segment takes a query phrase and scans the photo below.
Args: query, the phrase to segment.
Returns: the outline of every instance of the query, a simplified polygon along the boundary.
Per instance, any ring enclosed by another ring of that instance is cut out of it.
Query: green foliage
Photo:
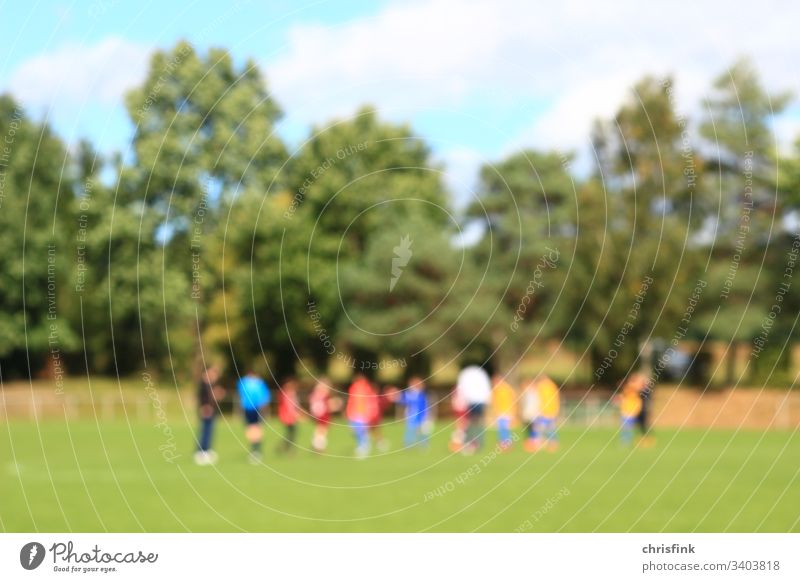
[[[596,122],[592,137],[597,168],[589,177],[574,171],[575,154],[526,149],[481,168],[477,200],[460,213],[452,206],[430,148],[408,125],[386,122],[370,106],[315,127],[291,155],[275,131],[282,114],[255,62],[236,63],[223,48],[200,53],[185,41],[154,54],[145,81],[127,94],[125,104],[134,128],[131,158],[101,158],[86,141],[67,149],[45,124],[32,123],[9,97],[0,97],[0,138],[14,134],[11,144],[0,142],[0,269],[0,362],[9,373],[34,374],[61,352],[88,372],[127,373],[146,366],[184,379],[203,360],[244,367],[268,364],[274,375],[324,372],[336,357],[405,358],[416,371],[428,371],[433,362],[493,357],[498,368],[512,369],[518,356],[545,340],[563,338],[591,356],[593,372],[613,350],[612,365],[595,380],[612,383],[639,364],[639,349],[651,340],[690,337],[750,342],[757,335],[783,278],[793,239],[778,223],[798,210],[799,148],[779,159],[772,138],[772,117],[787,106],[789,95],[767,93],[749,62],[740,61],[715,80],[699,127],[676,111],[672,79],[642,78],[613,118]],[[788,293],[769,348],[798,333],[792,323],[800,304]],[[481,224],[484,235],[471,247],[457,245],[459,228]],[[708,284],[686,330],[681,323],[698,280]],[[780,348],[773,359],[788,371],[788,360]]]
[[[165,217],[177,220],[178,229],[193,219],[202,201],[211,202],[218,196],[231,196],[241,187],[263,188],[271,183],[285,155],[284,146],[274,134],[274,125],[281,115],[281,111],[272,99],[258,67],[250,60],[237,69],[228,51],[212,48],[204,58],[189,43],[182,41],[170,51],[159,51],[152,56],[148,75],[142,86],[130,92],[125,100],[128,112],[136,127],[132,146],[136,156],[136,164],[128,170],[128,178],[134,180],[141,190],[141,201],[158,209]]]
[[[0,244],[3,250],[0,259],[0,359],[16,353],[21,357],[15,362],[19,369],[27,372],[27,361],[32,355],[35,368],[43,364],[42,356],[48,352],[71,349],[77,346],[75,323],[61,316],[65,308],[65,283],[71,264],[71,258],[65,245],[71,223],[71,198],[73,182],[68,170],[66,148],[47,125],[31,122],[23,108],[7,96],[0,96]]]
[[[612,121],[598,123],[595,128],[594,145],[600,162],[596,174],[579,191],[574,200],[575,238],[564,237],[562,244],[573,258],[555,310],[561,312],[560,322],[565,334],[588,346],[596,381],[615,382],[635,368],[642,342],[655,337],[672,338],[686,309],[691,290],[702,273],[699,252],[693,241],[702,223],[702,191],[696,186],[701,165],[694,151],[684,143],[685,122],[675,113],[671,79],[658,80],[648,77],[636,84],[629,98]],[[600,368],[604,359],[608,368]]]
[[[363,109],[348,120],[335,121],[325,128],[315,128],[277,181],[290,184],[291,191],[278,191],[267,195],[255,190],[248,191],[230,204],[228,222],[237,226],[227,232],[226,251],[231,257],[223,279],[239,314],[226,310],[226,320],[232,323],[231,343],[244,360],[266,351],[279,374],[291,372],[292,363],[305,356],[323,370],[329,357],[360,346],[375,352],[381,349],[397,349],[409,343],[370,343],[354,332],[347,311],[351,308],[357,311],[380,300],[376,297],[367,300],[373,281],[389,280],[391,265],[391,247],[384,248],[383,264],[363,273],[366,255],[377,261],[390,227],[419,223],[424,230],[423,239],[435,234],[446,254],[449,243],[443,229],[452,229],[440,177],[432,168],[428,148],[412,135],[409,128],[380,121],[372,109]],[[386,312],[389,326],[398,329],[409,314],[394,310]],[[366,280],[358,282],[353,277],[355,272]]]

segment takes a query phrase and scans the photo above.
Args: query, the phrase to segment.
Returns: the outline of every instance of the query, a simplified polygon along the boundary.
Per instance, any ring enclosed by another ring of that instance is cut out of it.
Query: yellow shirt
[[[494,387],[492,391],[492,405],[495,416],[499,417],[504,416],[513,417],[515,412],[515,390],[507,383],[502,381]]]
[[[636,417],[640,413],[642,405],[638,391],[634,389],[625,389],[623,392],[620,403],[620,412],[623,417],[630,418]]]
[[[558,416],[560,409],[560,397],[558,387],[551,379],[547,378],[542,380],[538,383],[539,395],[541,406],[541,415],[546,418],[554,419]]]

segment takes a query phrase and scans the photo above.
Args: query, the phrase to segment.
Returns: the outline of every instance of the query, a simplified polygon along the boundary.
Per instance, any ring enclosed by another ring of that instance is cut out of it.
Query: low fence
[[[184,406],[194,407],[191,399],[181,398],[178,393],[167,393],[155,392],[151,394],[122,395],[116,394],[76,394],[58,395],[41,391],[0,391],[0,418],[11,420],[33,420],[62,419],[70,420],[95,419],[110,421],[128,418],[132,420],[147,421],[157,418],[164,411],[171,413],[179,413]]]
[[[131,394],[102,393],[98,394],[78,393],[60,395],[45,391],[6,391],[0,390],[0,419],[33,421],[52,419],[72,420],[93,419],[104,421],[124,420],[145,421],[156,419],[163,414],[192,417],[196,415],[194,395],[171,391],[154,391],[149,393]],[[610,406],[606,397],[588,396],[581,398],[565,398],[562,403],[562,422],[567,425],[586,426],[614,426],[617,422],[616,409]],[[431,394],[431,414],[436,418],[450,416],[449,399],[445,394]],[[386,413],[387,417],[399,418],[403,411],[393,405]],[[225,402],[222,406],[223,413],[233,413],[234,406],[233,402]]]
[[[714,427],[718,428],[783,429],[800,429],[800,391],[744,388],[710,392],[685,388],[658,387],[651,416],[655,426],[691,428]],[[0,420],[24,420],[31,421],[53,419],[69,420],[96,419],[101,421],[128,420],[145,422],[157,421],[164,416],[194,418],[196,414],[194,394],[175,391],[153,390],[136,393],[120,393],[106,392],[91,394],[87,392],[60,394],[44,390],[0,390]],[[618,425],[618,411],[609,401],[610,393],[565,392],[562,397],[561,421],[563,425],[580,427],[599,426],[613,427]],[[446,418],[450,416],[449,399],[445,393],[432,392],[431,398],[433,417]],[[224,414],[234,414],[235,403],[228,401],[221,404]],[[403,412],[397,407],[391,407],[386,416],[398,418]]]

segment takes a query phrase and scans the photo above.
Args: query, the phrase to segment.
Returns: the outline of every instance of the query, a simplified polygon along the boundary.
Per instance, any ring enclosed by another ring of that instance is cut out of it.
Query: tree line
[[[407,125],[384,120],[370,106],[313,128],[295,150],[275,132],[283,113],[254,61],[237,64],[223,48],[202,53],[186,42],[153,54],[146,80],[124,98],[134,134],[127,150],[103,156],[87,140],[68,147],[45,122],[32,119],[9,95],[0,96],[0,368],[3,378],[80,373],[127,375],[145,368],[183,379],[209,359],[237,370],[268,362],[273,375],[323,372],[334,357],[367,370],[399,364],[413,372],[427,372],[438,354],[459,361],[490,359],[503,368],[545,340],[557,339],[591,361],[596,383],[614,383],[642,362],[644,346],[719,340],[749,347],[748,378],[789,375],[799,296],[793,278],[797,250],[800,145],[788,153],[777,149],[772,120],[791,103],[790,95],[769,93],[746,58],[736,63],[712,82],[691,118],[677,109],[673,79],[648,76],[637,82],[612,118],[597,120],[591,133],[591,169],[577,172],[575,152],[525,149],[481,167],[476,193],[466,208],[456,207],[430,146]],[[459,244],[459,235],[468,226],[482,233],[475,244]],[[729,350],[729,377],[733,377],[734,350]]]

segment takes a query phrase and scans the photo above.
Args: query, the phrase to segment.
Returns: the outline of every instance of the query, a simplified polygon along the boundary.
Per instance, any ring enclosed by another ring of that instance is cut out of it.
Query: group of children
[[[386,410],[393,404],[400,406],[404,412],[405,425],[404,446],[411,447],[427,444],[432,422],[424,381],[419,375],[411,377],[405,390],[400,391],[395,386],[388,386],[382,391],[363,374],[357,374],[348,390],[348,399],[345,414],[356,440],[356,457],[364,457],[369,454],[373,439],[380,451],[388,450],[388,443],[383,437],[381,425]],[[315,446],[318,451],[323,450]]]
[[[509,449],[513,443],[512,428],[519,418],[526,427],[525,451],[534,452],[542,448],[552,452],[558,449],[556,422],[560,409],[560,397],[558,387],[547,375],[540,375],[524,382],[519,398],[516,391],[504,377],[496,374],[491,380],[491,387],[488,393],[488,400],[492,421],[497,430],[498,444],[501,450]],[[450,444],[451,451],[474,452],[481,447],[481,438],[469,436],[469,427],[476,424],[480,433],[483,422],[480,412],[482,403],[474,395],[470,403],[470,387],[462,384],[469,381],[476,382],[481,380],[475,370],[472,378],[467,379],[467,373],[462,373],[453,396],[452,406],[457,418],[455,431]]]
[[[480,448],[485,430],[484,411],[489,409],[492,423],[496,428],[499,449],[504,451],[513,445],[513,426],[520,419],[525,427],[524,449],[529,452],[544,450],[552,452],[558,449],[557,420],[560,410],[559,386],[544,374],[524,381],[519,394],[502,375],[495,375],[491,379],[479,365],[462,369],[451,399],[455,420],[455,429],[450,441],[451,450],[471,454]],[[433,417],[424,380],[412,375],[403,391],[392,385],[381,389],[363,374],[356,374],[347,391],[347,403],[343,410],[356,442],[355,455],[361,459],[369,454],[373,443],[380,452],[389,449],[380,427],[385,413],[393,405],[401,407],[405,426],[404,447],[426,447],[433,427]],[[342,410],[342,399],[336,396],[329,380],[323,377],[318,379],[309,396],[307,412],[300,404],[299,383],[293,378],[285,380],[278,391],[277,416],[284,429],[284,438],[278,445],[277,452],[291,453],[296,447],[298,423],[307,417],[315,423],[310,448],[319,453],[326,451],[332,416]],[[245,434],[250,446],[250,461],[260,463],[264,414],[272,399],[266,382],[250,370],[237,383],[239,400],[246,426]],[[212,427],[217,410],[216,402],[225,392],[217,383],[219,371],[211,367],[201,379],[199,396],[201,428],[195,460],[199,464],[214,464],[217,455],[211,450]],[[644,431],[646,421],[643,392],[647,385],[646,377],[634,374],[614,400],[620,409],[622,442],[631,442],[634,424],[640,422]]]
[[[421,377],[412,377],[404,391],[391,386],[382,390],[362,374],[357,374],[349,388],[345,414],[356,440],[356,457],[364,457],[369,454],[373,441],[381,452],[389,447],[383,436],[381,426],[386,410],[394,404],[403,407],[406,426],[404,444],[409,447],[427,444],[432,424],[425,385]],[[321,376],[310,393],[307,412],[301,405],[298,392],[299,383],[291,377],[281,384],[277,400],[277,417],[284,429],[284,436],[277,448],[277,452],[290,453],[296,448],[297,426],[306,417],[315,422],[311,445],[312,450],[320,453],[326,450],[332,416],[342,409],[342,399],[336,396],[329,380]],[[249,458],[252,463],[259,463],[262,456],[263,422],[272,397],[266,382],[253,371],[249,371],[237,382],[237,391],[245,425],[245,435],[250,447]],[[218,457],[211,447],[213,426],[218,410],[217,402],[226,392],[218,385],[219,371],[211,366],[201,378],[198,396],[201,424],[197,450],[194,456],[196,464],[206,465],[215,463]]]

